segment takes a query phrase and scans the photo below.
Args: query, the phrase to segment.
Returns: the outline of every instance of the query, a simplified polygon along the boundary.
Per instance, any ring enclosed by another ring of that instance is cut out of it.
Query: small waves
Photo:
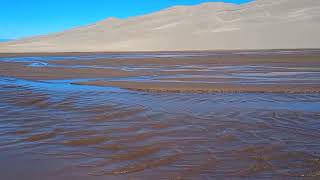
[[[319,126],[320,112],[319,106],[320,98],[319,94],[207,94],[149,93],[125,91],[121,92],[84,88],[74,85],[65,85],[66,88],[56,88],[60,83],[33,82],[9,78],[0,80],[0,125],[1,133],[0,153],[14,152],[26,154],[30,157],[37,157],[33,154],[41,154],[41,159],[48,163],[53,159],[65,158],[63,169],[68,169],[68,173],[78,174],[89,179],[103,178],[124,179],[131,177],[139,179],[146,179],[156,176],[160,179],[187,179],[252,178],[262,179],[269,178],[286,178],[317,177],[319,172],[320,146],[318,140],[320,136]],[[19,157],[13,163],[20,163]],[[67,172],[60,170],[61,176]],[[52,169],[45,169],[50,174]]]

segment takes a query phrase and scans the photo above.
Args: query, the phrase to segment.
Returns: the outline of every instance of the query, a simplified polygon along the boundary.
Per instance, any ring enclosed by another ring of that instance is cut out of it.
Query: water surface
[[[70,84],[72,82],[86,79],[25,80],[20,78],[0,76],[0,173],[2,179],[93,179],[123,180],[130,179],[301,179],[320,178],[320,94],[316,93],[195,93],[159,93],[132,91],[114,87],[101,87]],[[247,82],[257,79],[265,82],[274,77],[291,78],[309,77],[306,82],[319,82],[317,71],[308,69],[307,73],[284,72],[250,74],[246,73],[233,75],[247,78]],[[219,67],[230,70],[234,68],[254,68],[253,67]],[[165,80],[178,77],[173,75]],[[184,74],[178,78],[186,78]],[[201,70],[205,67],[195,67]],[[156,77],[160,80],[165,77]],[[142,80],[136,77],[136,81]]]

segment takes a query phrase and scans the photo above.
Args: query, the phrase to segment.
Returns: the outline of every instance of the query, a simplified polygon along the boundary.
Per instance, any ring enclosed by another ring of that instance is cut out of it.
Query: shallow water
[[[26,179],[22,174],[27,174],[30,180],[44,176],[48,179],[80,178],[87,179],[126,179],[130,178],[149,179],[156,175],[159,179],[180,179],[243,178],[276,178],[318,177],[320,170],[320,130],[320,94],[199,94],[151,93],[135,92],[113,88],[77,86],[64,83],[33,82],[10,78],[0,78],[0,130],[1,173],[5,179]],[[27,167],[30,162],[34,167]]]
[[[197,94],[193,93],[156,93],[131,91],[113,87],[104,87],[72,85],[71,82],[84,80],[67,80],[33,81],[1,76],[0,84],[0,179],[47,179],[51,180],[62,179],[106,179],[115,180],[138,179],[299,179],[320,178],[320,94],[226,93]],[[317,75],[310,69],[311,73],[294,73],[252,74],[232,74],[236,76],[244,76],[248,78],[260,78],[261,82],[265,78],[284,76],[309,77],[308,81],[318,83]],[[228,70],[236,69],[247,70],[254,67],[239,67],[219,67]],[[143,78],[151,80],[147,77],[133,77],[137,82]],[[186,67],[202,69],[202,67]],[[302,72],[309,72],[302,68]]]

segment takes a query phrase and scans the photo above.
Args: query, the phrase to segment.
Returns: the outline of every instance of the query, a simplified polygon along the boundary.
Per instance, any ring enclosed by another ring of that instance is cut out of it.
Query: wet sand
[[[74,83],[77,84],[103,86],[115,86],[132,90],[182,92],[287,92],[291,93],[320,92],[320,82],[319,78],[320,68],[320,51],[314,50],[274,50],[272,51],[228,51],[206,52],[176,52],[166,53],[162,52],[150,54],[137,53],[129,54],[86,54],[79,53],[48,55],[40,54],[29,54],[29,60],[19,60],[19,56],[25,56],[28,54],[20,54],[12,55],[8,58],[8,54],[3,55],[6,61],[0,61],[0,75],[35,80],[79,79]],[[10,61],[10,57],[18,59],[14,62]],[[40,57],[40,59],[32,59],[32,57]],[[50,61],[46,59],[51,56]]]
[[[284,53],[235,54],[230,52],[200,56],[204,51],[195,56],[155,57],[146,57],[130,55],[111,55],[76,54],[28,56],[24,55],[0,58],[0,173],[3,179],[49,180],[62,179],[98,180],[155,179],[318,179],[320,170],[320,137],[319,124],[320,114],[319,75],[319,51]],[[236,90],[241,93],[214,93],[210,91],[218,86],[225,92]],[[146,92],[153,88],[165,88],[163,92]],[[201,88],[209,88],[199,93],[191,93]],[[142,91],[131,91],[133,86],[139,87]],[[253,93],[262,91],[270,93]]]
[[[120,81],[110,82],[100,81],[96,81],[80,83],[73,83],[75,84],[84,85],[107,86],[112,86],[124,88],[131,90],[143,91],[158,92],[167,92],[204,93],[313,93],[320,92],[320,89],[319,85],[311,85],[289,84],[291,85],[283,84],[278,84],[266,85],[262,84],[256,85],[239,84],[225,83],[192,83],[181,81],[179,78],[179,81],[171,82],[140,82]],[[192,79],[193,82],[198,79]]]

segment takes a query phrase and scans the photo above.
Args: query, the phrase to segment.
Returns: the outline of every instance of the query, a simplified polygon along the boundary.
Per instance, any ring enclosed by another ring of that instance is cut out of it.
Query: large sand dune
[[[28,38],[6,43],[0,43],[0,52],[51,52],[116,51],[171,51],[194,50],[239,49],[283,49],[306,48],[320,48],[320,0],[257,0],[249,3],[240,5],[224,3],[206,3],[195,6],[178,6],[163,10],[152,14],[124,19],[120,19],[110,18],[92,25],[77,28],[58,33]]]

